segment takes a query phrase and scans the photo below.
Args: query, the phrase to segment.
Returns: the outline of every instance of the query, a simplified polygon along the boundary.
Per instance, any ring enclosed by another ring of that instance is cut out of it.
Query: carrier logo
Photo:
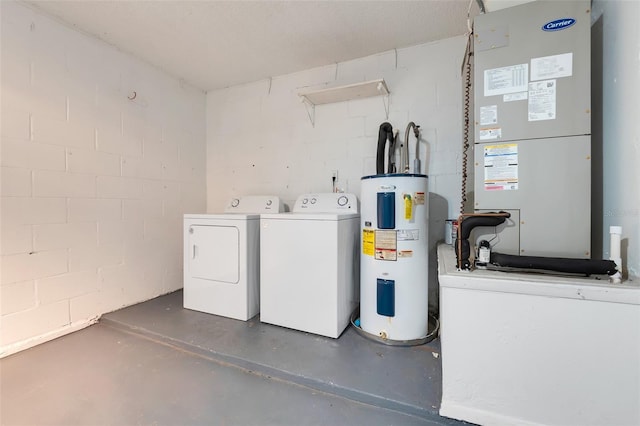
[[[576,23],[576,20],[572,18],[561,18],[547,23],[542,26],[542,30],[547,31],[557,31],[562,30],[568,28],[572,26]]]

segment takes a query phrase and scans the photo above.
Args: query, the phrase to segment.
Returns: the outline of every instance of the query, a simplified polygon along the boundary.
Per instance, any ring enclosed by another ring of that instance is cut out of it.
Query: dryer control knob
[[[271,206],[272,204],[272,200],[268,199],[270,200],[267,200],[266,204],[267,206]]]
[[[317,198],[312,198],[311,200],[311,204],[315,204],[317,200],[315,199]]]
[[[236,198],[231,201],[231,206],[233,207],[237,207],[239,204],[240,200]]]
[[[340,196],[337,201],[338,205],[340,206],[344,206],[348,204],[348,198],[345,196]]]
[[[304,198],[306,199],[303,199],[302,203],[305,204],[309,203],[308,202],[308,199]]]

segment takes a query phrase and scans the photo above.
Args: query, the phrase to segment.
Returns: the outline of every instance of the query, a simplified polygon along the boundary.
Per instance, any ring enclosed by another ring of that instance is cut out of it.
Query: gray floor
[[[106,315],[94,326],[1,360],[0,424],[5,425],[62,424],[66,425],[93,424],[127,425],[132,424],[339,425],[457,425],[462,423],[437,416],[442,386],[438,341],[415,347],[390,347],[365,339],[349,327],[337,340],[260,323],[258,318],[243,322],[183,309],[180,291]]]

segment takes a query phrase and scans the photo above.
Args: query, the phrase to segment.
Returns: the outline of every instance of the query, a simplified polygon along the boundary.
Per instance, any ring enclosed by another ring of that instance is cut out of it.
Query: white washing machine
[[[184,308],[246,321],[256,315],[259,311],[260,213],[278,213],[284,211],[283,205],[277,196],[249,196],[241,198],[235,198],[230,201],[223,214],[184,214],[184,295],[183,304]]]
[[[357,198],[352,193],[305,194],[298,198],[292,212],[279,215],[263,214],[261,220],[260,318],[263,322],[334,338],[338,338],[349,322],[351,313],[357,306],[359,298],[359,219]]]

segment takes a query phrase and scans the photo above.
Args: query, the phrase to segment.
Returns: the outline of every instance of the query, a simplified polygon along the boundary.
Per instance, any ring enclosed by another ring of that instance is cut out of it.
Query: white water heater
[[[365,332],[388,340],[403,341],[423,339],[428,333],[428,177],[421,174],[380,174],[362,177],[361,194],[361,225],[362,235],[360,297],[360,327]]]

